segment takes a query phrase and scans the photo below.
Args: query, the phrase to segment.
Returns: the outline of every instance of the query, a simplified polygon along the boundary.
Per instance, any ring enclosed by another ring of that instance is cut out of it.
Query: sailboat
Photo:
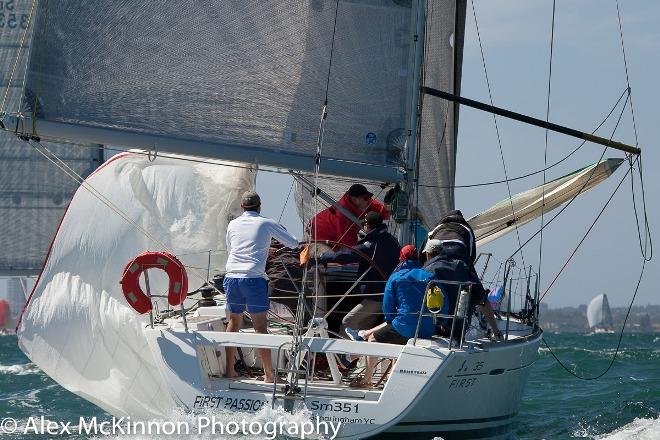
[[[0,335],[14,334],[13,322],[10,304],[7,300],[0,299]]]
[[[61,222],[39,278],[17,327],[20,348],[46,373],[63,386],[114,415],[147,418],[167,416],[176,407],[189,411],[257,411],[265,407],[308,412],[322,420],[343,422],[338,438],[361,438],[385,434],[451,438],[499,438],[509,436],[543,334],[538,325],[538,283],[525,294],[523,310],[514,310],[511,301],[498,317],[505,341],[492,341],[479,325],[456,337],[413,338],[405,345],[365,343],[335,337],[316,305],[306,317],[305,305],[318,303],[322,292],[316,281],[296,284],[297,309],[287,316],[273,313],[267,334],[225,332],[225,310],[212,275],[223,271],[226,258],[224,235],[228,222],[239,214],[240,193],[255,186],[256,171],[289,172],[298,183],[298,200],[303,221],[335,198],[351,182],[363,182],[376,189],[400,184],[391,225],[402,243],[412,242],[418,223],[428,230],[453,207],[458,116],[460,87],[466,3],[459,0],[430,5],[420,0],[278,1],[251,0],[199,3],[182,8],[177,2],[146,1],[136,9],[132,2],[115,0],[106,4],[67,1],[39,2],[30,18],[33,40],[23,94],[33,97],[2,116],[5,128],[32,143],[53,139],[134,148],[111,159],[85,179],[50,155],[53,165],[81,185]],[[594,164],[586,175],[577,174],[518,197],[515,202],[529,207],[526,218],[494,209],[477,219],[496,234],[539,214],[538,192],[552,194],[555,207],[588,189],[591,175],[611,175],[617,161]],[[287,376],[288,385],[223,377],[226,346],[239,346],[244,366],[260,369],[256,349],[271,349],[276,370]],[[131,306],[135,291],[121,292],[120,279],[145,252],[161,254],[187,276],[173,285],[156,263],[138,283],[147,295],[146,308],[139,311]],[[382,358],[377,387],[367,390],[353,389],[336,368],[336,357],[349,354]],[[416,186],[419,179],[436,185]],[[450,318],[465,318],[458,309]],[[316,371],[325,362],[326,374]]]
[[[589,326],[594,333],[614,333],[614,326],[611,312],[606,294],[600,294],[591,300],[587,308],[587,317]]]

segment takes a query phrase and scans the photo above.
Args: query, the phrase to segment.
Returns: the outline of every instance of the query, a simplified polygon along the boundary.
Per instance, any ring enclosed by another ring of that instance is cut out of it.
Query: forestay
[[[0,130],[0,230],[0,275],[9,276],[36,275],[40,270],[53,235],[77,184],[54,166],[36,150],[10,133]],[[28,54],[30,49],[31,33],[27,32],[32,0],[0,1],[0,73],[0,99],[4,104],[3,109],[16,109],[20,106]],[[74,144],[47,144],[47,148],[53,152],[79,175],[87,176],[102,162],[102,152],[97,148],[83,148]],[[20,45],[24,38],[23,51]]]
[[[242,212],[239,205],[240,195],[255,186],[255,172],[246,169],[211,163],[200,163],[160,156],[151,162],[146,155],[126,153],[113,158],[91,175],[74,196],[58,231],[44,269],[31,295],[18,328],[19,346],[36,365],[65,388],[87,399],[114,415],[147,418],[167,415],[175,405],[165,389],[142,331],[149,318],[137,315],[124,298],[119,281],[126,264],[135,256],[146,251],[168,251],[176,255],[186,267],[192,289],[202,286],[210,259],[210,275],[223,270],[226,260],[225,234],[228,222]],[[163,271],[150,270],[150,282],[152,294],[164,294],[169,287]],[[90,192],[88,186],[104,195],[112,208]],[[159,301],[160,311],[167,307],[166,301]]]
[[[318,131],[327,85],[328,97],[321,172],[334,175],[354,175],[357,168],[366,179],[397,180],[403,164],[401,147],[387,142],[395,135],[409,129],[414,25],[416,18],[410,1],[376,0],[250,0],[210,1],[182,4],[178,2],[111,0],[88,2],[62,0],[39,3],[26,94],[35,95],[38,103],[36,134],[196,155],[310,171],[314,169]],[[30,135],[33,125],[28,123],[24,129]]]

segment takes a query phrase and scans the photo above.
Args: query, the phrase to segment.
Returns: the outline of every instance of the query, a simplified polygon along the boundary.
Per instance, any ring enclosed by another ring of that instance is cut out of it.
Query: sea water
[[[586,381],[573,378],[556,362],[548,350],[543,346],[538,360],[533,367],[518,417],[515,438],[522,439],[568,439],[647,440],[660,438],[660,334],[625,334],[618,357],[610,371],[598,380]],[[70,393],[55,383],[26,358],[18,348],[15,336],[0,336],[0,420],[10,417],[22,423],[32,417],[42,417],[48,421],[77,423],[80,417],[107,420],[110,416],[92,404]],[[546,333],[545,338],[556,355],[574,372],[585,377],[593,377],[604,371],[614,354],[618,335],[606,334],[587,335]],[[302,424],[307,420],[305,415],[293,415],[265,409],[249,419],[264,422],[276,420]],[[239,422],[244,414],[223,413],[216,416],[226,423],[232,421]],[[139,435],[116,435],[109,438],[135,440],[148,437]],[[171,415],[170,420],[191,421],[189,415],[178,413]],[[241,436],[203,435],[190,435],[194,438],[236,438]],[[57,438],[57,436],[10,436],[0,434],[1,438]]]

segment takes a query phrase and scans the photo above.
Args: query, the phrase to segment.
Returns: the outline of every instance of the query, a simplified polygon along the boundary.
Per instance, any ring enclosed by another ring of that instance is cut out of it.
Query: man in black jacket
[[[488,292],[483,286],[471,262],[465,261],[467,250],[462,243],[450,241],[440,242],[442,241],[434,239],[428,241],[424,250],[428,258],[423,268],[428,271],[434,273],[434,278],[439,281],[448,281],[466,283],[461,286],[455,284],[443,283],[443,289],[447,294],[450,314],[454,314],[461,288],[470,291],[470,303],[468,308],[466,330],[469,325],[471,316],[475,306],[479,308],[486,318],[496,339],[501,339],[502,335],[497,326],[495,318],[488,299]],[[460,340],[463,323],[463,319],[456,319],[454,323],[454,336]],[[451,319],[442,319],[441,323],[446,332],[450,332],[452,325]]]
[[[461,243],[466,247],[462,251],[461,258],[465,259],[466,262],[474,264],[476,257],[476,240],[474,232],[470,225],[464,218],[460,210],[451,210],[440,221],[438,225],[428,234],[428,239],[436,239],[442,242],[452,242]]]
[[[381,215],[375,212],[369,212],[363,222],[363,227],[366,234],[353,248],[341,250],[337,252],[326,252],[319,257],[319,263],[324,264],[331,262],[342,264],[359,263],[358,272],[358,279],[362,277],[360,283],[353,289],[356,295],[364,294],[383,293],[386,282],[398,263],[400,247],[397,239],[387,231],[387,227],[383,222]],[[358,330],[365,330],[371,328],[382,320],[382,296],[364,296],[360,303],[349,312],[343,319],[341,332],[347,327]],[[372,266],[370,262],[359,254],[364,254],[372,260],[376,267]]]

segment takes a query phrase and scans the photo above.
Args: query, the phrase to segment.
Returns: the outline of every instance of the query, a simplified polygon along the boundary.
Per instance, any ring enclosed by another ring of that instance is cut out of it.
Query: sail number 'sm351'
[[[311,401],[309,406],[310,410],[315,411],[345,412],[352,412],[357,414],[359,411],[359,404],[355,403],[355,404],[348,402],[327,402]]]

